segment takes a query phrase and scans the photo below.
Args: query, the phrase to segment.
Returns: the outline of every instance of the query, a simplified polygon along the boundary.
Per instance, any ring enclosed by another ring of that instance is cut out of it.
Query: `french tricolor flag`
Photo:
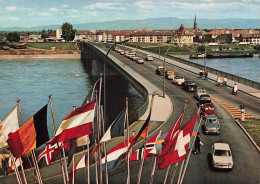
[[[46,144],[53,144],[58,143],[65,142],[69,140],[84,136],[93,133],[93,122],[95,114],[95,107],[96,101],[94,100],[76,109],[69,114],[62,122],[54,137]]]

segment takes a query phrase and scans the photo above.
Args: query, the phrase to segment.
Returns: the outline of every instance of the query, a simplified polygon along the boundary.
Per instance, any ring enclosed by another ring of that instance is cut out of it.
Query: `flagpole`
[[[22,183],[19,173],[19,172],[16,166],[13,155],[12,155],[10,151],[11,158],[11,162],[14,167],[15,172],[17,180],[19,184]]]
[[[191,152],[192,152],[195,141],[197,134],[197,133],[199,130],[202,120],[202,118],[200,118],[199,126],[198,127],[196,132],[196,136],[194,136],[194,141],[193,139],[192,145],[190,149],[190,152],[188,154],[187,160],[182,173],[183,173],[181,177],[180,184],[182,184],[186,171],[188,163],[190,158]],[[199,114],[200,110],[200,106],[197,113]]]
[[[180,180],[182,173],[183,168],[185,159],[182,161],[182,163],[179,173],[177,184],[181,183],[180,182]]]
[[[20,99],[15,100],[17,101],[19,109],[20,115],[21,113],[22,124],[24,124],[24,119],[20,104]],[[23,163],[21,163],[21,167],[24,180],[25,183],[27,184],[27,181],[23,166]],[[27,157],[29,161],[31,167],[31,165],[30,160],[29,159],[27,155]],[[20,160],[22,159],[20,158],[19,158]]]
[[[148,134],[149,128],[148,126],[148,129],[146,133],[144,146],[144,150],[142,155],[142,159],[139,171],[138,180],[138,184],[140,184],[142,172],[144,161],[146,147]],[[152,110],[154,95],[154,93],[152,96],[150,108],[150,115],[152,111]]]
[[[153,165],[151,173],[151,177],[150,184],[152,184],[154,179],[154,175],[156,166],[157,157],[154,157],[153,161]],[[157,138],[161,136],[162,129],[160,129],[159,133]],[[155,143],[155,149],[156,147],[156,141]],[[156,140],[157,142],[157,139]]]
[[[105,158],[105,162],[106,172],[106,184],[108,184],[108,170],[107,159],[106,146],[106,142],[107,141],[103,142],[103,146]],[[103,137],[105,132],[105,128],[104,124],[105,124],[103,116],[103,106],[101,106],[101,119],[103,131]]]
[[[1,152],[3,156],[3,157],[6,166],[9,167],[9,163],[7,163],[5,155],[4,155],[3,149],[1,149]],[[13,181],[13,183],[16,183],[13,177],[13,175],[11,175],[11,177]],[[1,120],[0,120],[0,123],[1,123]],[[11,166],[12,166],[12,163],[11,163]],[[9,152],[10,153],[10,151]],[[9,158],[9,159],[11,159]],[[12,161],[11,161],[12,162]]]
[[[164,180],[164,184],[166,184],[167,179],[170,168],[171,165],[168,165],[167,169]]]
[[[48,95],[50,103],[52,115],[54,130],[55,134],[56,134],[56,130],[57,132],[56,127],[54,115],[54,110],[53,109],[51,97],[53,95],[49,94],[51,95]],[[60,151],[59,144],[57,144],[58,146],[59,154],[60,158],[59,158],[62,171],[63,179],[64,184],[68,183],[66,181],[66,179],[64,169],[61,157],[61,152]]]
[[[190,152],[188,154],[187,160],[182,173],[183,173],[181,177],[180,183],[184,182],[183,181],[186,170],[189,160],[191,154],[195,141],[197,134],[197,133],[199,130],[202,118],[201,120],[200,118],[200,122],[198,128],[196,132],[196,136],[194,137],[194,141],[192,143],[192,147],[191,145]],[[200,106],[199,108],[197,113],[201,112],[200,111]]]
[[[88,173],[88,184],[90,184],[90,169],[89,165],[90,167],[89,160],[90,162],[89,148],[89,144],[87,144],[87,149],[88,149],[87,153],[88,159],[87,157],[88,163],[87,164],[88,170],[87,175]],[[87,103],[89,103],[89,98],[87,98]],[[93,128],[94,130],[94,125]]]
[[[74,161],[74,152],[73,154],[72,162],[72,166],[73,170],[72,168],[73,173],[73,177],[72,184],[74,184],[75,180],[74,178],[75,174],[74,165],[75,164]],[[73,105],[73,111],[76,109],[76,105]]]
[[[98,184],[99,181],[98,176],[98,172],[97,159],[97,152],[95,152],[95,162],[96,176],[96,184]],[[97,146],[96,139],[95,140],[95,148]]]
[[[36,156],[34,150],[31,151],[32,155],[32,156],[34,160],[36,169],[37,169],[38,176],[40,181],[38,181],[42,184],[43,183],[42,180],[39,168],[37,162]]]
[[[98,152],[99,168],[99,172],[100,184],[104,183],[102,181],[102,171],[101,156],[100,141],[100,102],[96,103],[98,104],[97,107],[97,132],[98,138],[97,143],[98,141],[97,145],[98,143]],[[96,95],[96,99],[98,99],[97,93],[99,92],[96,89],[95,93],[96,93],[95,97]]]
[[[178,164],[179,163],[178,161],[175,165],[175,166],[172,176],[170,183],[171,184],[172,184],[177,170]],[[183,168],[183,165],[182,166]]]
[[[129,129],[128,114],[128,97],[126,97],[126,109],[125,120],[127,128],[127,148],[128,150],[129,142]],[[130,165],[129,160],[130,156],[128,152],[127,157],[127,170],[128,174],[127,179],[127,184],[130,184]]]

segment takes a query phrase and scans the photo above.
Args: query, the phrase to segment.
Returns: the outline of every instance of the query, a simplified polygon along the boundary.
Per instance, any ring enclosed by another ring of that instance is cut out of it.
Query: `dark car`
[[[207,94],[202,94],[204,95],[200,95],[198,106],[202,106],[203,108],[204,104],[209,103],[211,103],[211,99],[209,95]]]
[[[156,70],[156,74],[160,75],[164,75],[165,68],[162,66],[158,66]]]
[[[186,81],[182,83],[183,87],[183,89],[189,92],[193,92],[196,91],[198,86],[196,85],[194,81],[190,80],[186,80]]]

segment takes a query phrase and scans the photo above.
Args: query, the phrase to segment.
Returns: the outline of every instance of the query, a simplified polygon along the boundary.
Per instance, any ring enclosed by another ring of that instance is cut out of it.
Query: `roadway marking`
[[[233,106],[224,102],[217,98],[212,96],[211,94],[211,98],[218,102],[221,105],[230,113],[234,120],[235,119],[241,119],[241,111],[240,109]],[[252,118],[259,119],[259,117],[257,117],[246,112],[245,113],[245,118]]]

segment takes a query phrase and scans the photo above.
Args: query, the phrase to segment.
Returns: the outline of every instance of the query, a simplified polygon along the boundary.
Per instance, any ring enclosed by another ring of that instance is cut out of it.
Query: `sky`
[[[0,27],[28,27],[63,24],[64,22],[68,22],[72,24],[81,24],[93,22],[99,22],[119,20],[136,20],[149,18],[168,17],[176,17],[182,19],[194,19],[195,13],[198,19],[225,19],[230,18],[253,19],[260,19],[260,0],[0,0]]]

